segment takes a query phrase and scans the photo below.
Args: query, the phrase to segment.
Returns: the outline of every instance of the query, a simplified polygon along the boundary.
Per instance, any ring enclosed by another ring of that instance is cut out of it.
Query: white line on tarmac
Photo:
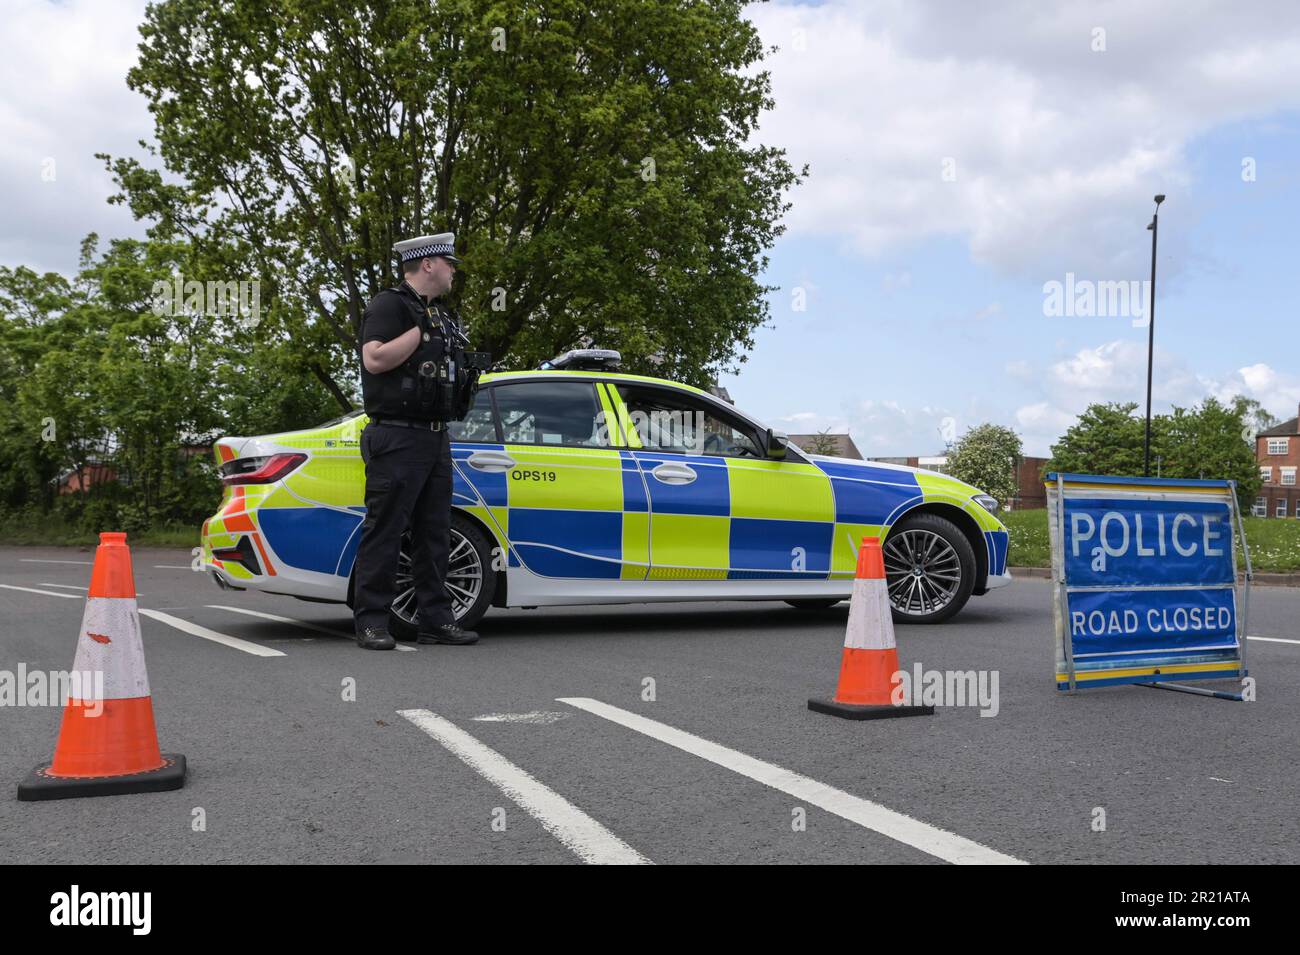
[[[0,584],[0,587],[11,590],[28,592],[46,595],[73,599],[77,599],[80,595],[63,593],[52,591],[41,590],[33,588],[11,585]]]
[[[156,610],[140,608],[139,613],[186,633],[261,657],[278,657],[287,656],[283,652],[218,632]]]
[[[42,559],[19,559],[23,562],[40,563],[62,564],[93,565],[93,561],[80,561],[64,560]]]
[[[1259,636],[1248,636],[1247,639],[1250,640],[1300,645],[1300,640]]]
[[[667,725],[590,698],[557,698],[561,702],[601,717],[723,767],[933,856],[957,864],[1027,864],[1020,860],[870,801]]]
[[[397,712],[439,743],[498,788],[508,797],[540,822],[542,826],[585,862],[592,864],[651,864],[649,860],[570,802],[449,721],[425,709],[397,710]]]
[[[332,628],[310,622],[254,610],[224,605],[205,605],[209,608],[224,610],[229,612],[261,618],[290,625],[344,639],[352,639],[349,635]],[[397,650],[412,652],[416,651],[415,647],[407,646],[399,642],[396,647]]]
[[[473,717],[473,721],[484,722],[518,723],[542,725],[548,725],[570,717],[569,713],[546,711],[534,711],[525,713],[491,713]]]
[[[67,589],[79,590],[85,592],[90,588],[83,586],[71,585],[49,582],[40,582],[41,586],[57,587]],[[137,591],[135,595],[137,598],[143,595]]]

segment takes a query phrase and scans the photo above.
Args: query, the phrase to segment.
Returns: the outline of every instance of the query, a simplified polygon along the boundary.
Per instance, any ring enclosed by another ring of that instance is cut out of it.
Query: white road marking
[[[1247,639],[1256,641],[1282,643],[1287,644],[1300,645],[1300,640],[1259,636],[1248,636]]]
[[[473,721],[488,722],[517,723],[548,725],[569,717],[569,713],[544,711],[535,711],[526,713],[493,713],[481,715],[473,718]]]
[[[11,590],[29,592],[33,593],[72,599],[76,599],[81,595],[77,594],[70,594],[43,590],[27,587],[0,584],[0,587]]]
[[[179,630],[256,656],[265,657],[278,657],[287,656],[283,652],[218,632],[156,610],[140,608],[139,613]]]
[[[58,588],[78,590],[84,592],[90,588],[83,586],[71,585],[49,582],[40,582],[40,586],[58,587]],[[135,596],[138,598],[143,595],[137,591]]]
[[[290,625],[344,639],[356,639],[348,634],[325,626],[309,622],[245,608],[241,608],[225,605],[205,605],[209,608],[224,610],[229,612],[261,618]],[[411,652],[417,651],[415,647],[405,645],[399,642],[396,649]]]
[[[184,566],[178,565],[152,565],[156,569],[173,569],[197,572],[195,568],[188,565]]]
[[[561,702],[601,717],[723,767],[933,856],[957,864],[1027,864],[1020,860],[870,801],[667,725],[590,698],[557,698]]]
[[[651,864],[649,860],[563,797],[449,721],[425,709],[397,710],[397,712],[439,743],[498,788],[508,797],[540,822],[542,826],[585,862],[592,864]]]
[[[65,560],[43,559],[20,559],[21,562],[39,563],[62,564],[93,565],[93,561],[79,561]]]

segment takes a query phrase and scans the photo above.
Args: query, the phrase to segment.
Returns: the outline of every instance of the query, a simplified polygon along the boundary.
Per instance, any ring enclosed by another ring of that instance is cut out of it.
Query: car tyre
[[[943,622],[958,613],[967,602],[974,588],[977,565],[972,545],[963,532],[951,521],[936,514],[922,512],[905,518],[893,526],[885,537],[882,549],[894,623],[931,624]]]
[[[451,519],[451,536],[447,588],[452,594],[456,624],[465,629],[471,629],[478,623],[490,606],[496,590],[497,572],[493,566],[493,547],[480,527],[471,519],[454,510]],[[397,596],[389,612],[389,631],[396,639],[415,640],[419,630],[418,611],[412,583],[408,532],[403,538],[399,560]]]

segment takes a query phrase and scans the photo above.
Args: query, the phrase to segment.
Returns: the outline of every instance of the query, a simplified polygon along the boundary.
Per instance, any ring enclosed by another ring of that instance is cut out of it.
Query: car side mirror
[[[781,460],[785,459],[789,442],[787,434],[781,431],[776,431],[769,428],[766,432],[766,448],[767,458]]]

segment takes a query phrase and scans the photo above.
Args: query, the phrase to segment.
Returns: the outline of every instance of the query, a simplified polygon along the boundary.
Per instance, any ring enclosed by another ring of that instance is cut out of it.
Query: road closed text
[[[1154,634],[1168,631],[1182,633],[1197,631],[1221,633],[1232,628],[1232,610],[1227,607],[1192,607],[1146,608],[1144,621],[1138,611],[1131,609],[1108,611],[1094,610],[1088,613],[1081,610],[1072,610],[1070,623],[1072,636],[1136,634],[1142,631],[1141,623],[1145,623],[1147,632]]]
[[[1235,596],[1230,588],[1213,590],[1081,592],[1071,593],[1068,598],[1070,635],[1076,646],[1103,643],[1117,649],[1138,644],[1155,648],[1231,645],[1235,638],[1236,626]]]

